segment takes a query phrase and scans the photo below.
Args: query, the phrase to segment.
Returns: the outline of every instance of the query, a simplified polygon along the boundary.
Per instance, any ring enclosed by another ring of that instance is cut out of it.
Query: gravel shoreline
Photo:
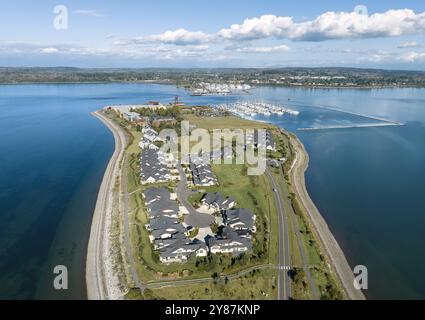
[[[362,291],[355,289],[353,284],[354,278],[353,272],[347,261],[343,252],[330,230],[326,222],[321,215],[319,211],[311,199],[307,191],[305,183],[305,171],[307,170],[309,162],[309,158],[304,146],[299,139],[291,136],[291,142],[295,149],[296,153],[296,157],[290,171],[291,180],[294,184],[294,191],[302,203],[306,210],[314,229],[320,240],[333,269],[338,277],[349,299],[354,300],[364,300],[366,299]]]
[[[119,280],[113,269],[113,265],[112,258],[110,254],[111,250],[110,231],[112,220],[112,211],[114,182],[119,175],[120,165],[126,145],[126,138],[124,133],[119,127],[98,111],[92,114],[103,122],[109,128],[113,134],[115,142],[115,149],[106,169],[99,191],[95,209],[93,216],[87,253],[86,264],[86,275],[87,295],[89,300],[97,300],[118,299],[122,298],[123,294],[120,289],[120,285]]]

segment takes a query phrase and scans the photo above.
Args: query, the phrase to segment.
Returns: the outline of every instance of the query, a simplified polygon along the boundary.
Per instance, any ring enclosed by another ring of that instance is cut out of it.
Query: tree
[[[212,275],[213,282],[216,284],[218,283],[219,278],[219,274],[216,272],[215,271]]]
[[[211,231],[215,234],[217,234],[219,230],[218,229],[219,227],[217,223],[215,222],[210,225]]]

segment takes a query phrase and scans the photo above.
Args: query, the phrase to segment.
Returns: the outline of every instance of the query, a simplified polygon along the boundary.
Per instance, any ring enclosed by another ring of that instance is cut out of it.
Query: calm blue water
[[[255,117],[259,120],[273,122],[297,133],[306,146],[311,159],[306,181],[309,191],[347,255],[350,263],[367,265],[369,272],[368,298],[425,298],[425,237],[425,199],[422,195],[425,188],[425,90],[417,89],[361,90],[331,90],[264,88],[256,89],[249,95],[226,97],[190,97],[183,91],[172,86],[124,84],[80,85],[32,85],[0,86],[0,298],[85,298],[84,268],[86,249],[92,214],[103,173],[114,148],[112,134],[89,113],[107,104],[143,103],[149,100],[172,101],[176,93],[188,104],[215,104],[240,100],[258,100],[283,103],[301,112],[298,117]],[[309,132],[295,131],[301,127],[373,123],[377,121],[362,117],[330,110],[325,107],[334,107],[381,117],[406,124],[400,127],[340,129]],[[61,293],[52,289],[53,265],[66,264],[70,272],[70,290]]]

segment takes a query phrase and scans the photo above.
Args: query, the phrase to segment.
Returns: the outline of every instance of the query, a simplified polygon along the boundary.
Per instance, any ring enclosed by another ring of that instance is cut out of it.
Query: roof
[[[165,163],[164,156],[160,150],[147,148],[142,150],[141,155],[141,178],[142,182],[146,182],[150,179],[154,179],[156,182],[161,181],[167,181],[171,179],[171,174],[169,169]]]
[[[230,209],[231,206],[236,202],[234,198],[230,197],[226,198],[224,198],[220,192],[216,192],[218,193],[208,193],[202,198],[202,202],[206,203],[208,205],[212,205],[216,206],[221,210],[225,210]]]
[[[144,191],[145,202],[148,209],[150,217],[165,216],[173,216],[178,215],[179,211],[179,207],[177,202],[175,200],[171,200],[171,195],[169,191],[165,188],[149,188]]]
[[[235,209],[227,210],[224,212],[225,222],[226,225],[233,225],[237,224],[242,226],[244,228],[248,229],[252,229],[254,224],[254,215],[251,210],[242,208],[237,208],[239,209]]]
[[[189,239],[181,239],[160,250],[160,254],[161,258],[173,258],[181,256],[183,256],[187,257],[194,253],[200,249],[208,250],[205,244],[201,242],[196,240],[192,242],[191,243]]]

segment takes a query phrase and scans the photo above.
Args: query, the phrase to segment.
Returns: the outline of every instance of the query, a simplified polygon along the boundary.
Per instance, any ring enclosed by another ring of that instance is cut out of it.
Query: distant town
[[[252,87],[261,86],[311,87],[360,88],[405,87],[425,87],[425,71],[415,71],[345,68],[265,68],[261,69],[253,68],[189,69],[167,69],[155,68],[133,69],[85,69],[66,67],[55,67],[53,68],[0,68],[0,83],[6,84],[21,83],[62,83],[85,82],[91,83],[100,82],[148,82],[173,84],[188,89],[195,95],[200,95],[212,93],[219,94],[229,94],[235,91],[240,92],[248,90]]]

